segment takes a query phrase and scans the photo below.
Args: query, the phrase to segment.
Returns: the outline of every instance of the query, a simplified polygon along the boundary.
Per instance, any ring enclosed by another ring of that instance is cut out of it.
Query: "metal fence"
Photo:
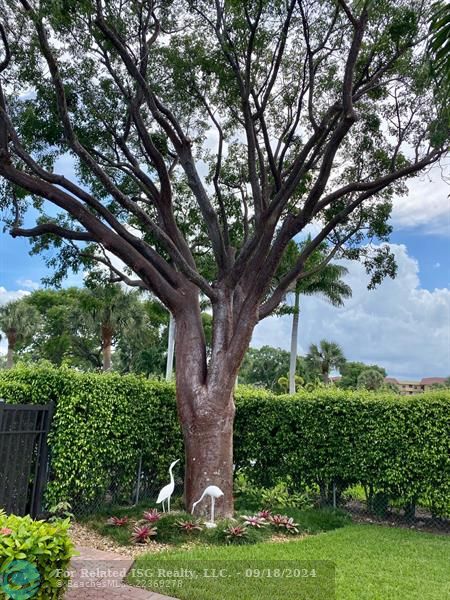
[[[160,489],[171,480],[167,472],[167,481],[159,484],[155,479],[154,469],[140,457],[132,470],[121,471],[113,467],[109,473],[107,485],[94,498],[86,498],[84,493],[82,492],[72,498],[70,503],[75,516],[83,518],[91,514],[108,512],[113,507],[130,507],[140,504],[146,504],[150,507],[155,505]],[[175,488],[171,502],[172,508],[182,508],[183,486],[183,479],[175,474]]]
[[[358,486],[352,488],[342,489],[339,485],[331,483],[322,489],[309,489],[305,495],[308,500],[302,502],[301,508],[324,508],[340,510],[349,514],[353,521],[359,522],[384,524],[440,533],[450,533],[450,518],[438,513],[422,502],[406,505],[382,492]],[[115,482],[125,480],[115,469],[110,473],[110,483],[105,491],[89,502],[81,494],[73,499],[72,509],[76,516],[85,517],[93,513],[109,513],[115,507],[131,507],[138,504],[154,506],[161,487],[169,482],[169,474],[165,483],[156,483],[153,470],[140,459],[136,463],[135,468],[129,478],[127,485],[118,486]],[[183,489],[182,468],[175,475],[175,489],[171,503],[173,508],[183,509]],[[266,508],[262,499],[258,509]],[[288,506],[293,506],[290,498]]]
[[[424,501],[406,502],[394,497],[383,491],[378,491],[360,486],[342,490],[335,484],[330,484],[325,499],[321,504],[335,509],[343,510],[351,516],[353,521],[369,523],[375,523],[441,533],[450,533],[450,497],[447,514],[429,505]]]
[[[53,411],[53,403],[42,406],[28,405],[9,405],[0,400],[0,507],[11,513],[20,515],[29,514],[35,516],[40,513],[43,494],[47,475],[48,457],[47,437],[50,427]]]

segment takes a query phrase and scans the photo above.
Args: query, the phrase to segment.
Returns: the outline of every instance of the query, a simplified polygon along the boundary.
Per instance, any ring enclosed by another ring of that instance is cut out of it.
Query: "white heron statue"
[[[192,515],[194,512],[194,510],[197,504],[201,502],[205,496],[209,496],[211,499],[211,518],[210,522],[205,525],[211,527],[215,527],[214,518],[215,500],[225,495],[222,490],[218,486],[212,485],[206,488],[203,492],[201,496],[197,501],[193,503],[192,508]]]
[[[166,512],[170,512],[170,498],[174,491],[175,486],[175,482],[174,477],[172,471],[174,467],[179,461],[179,458],[170,465],[169,469],[170,479],[170,483],[163,487],[160,491],[158,497],[156,501],[157,504],[161,503],[162,505],[163,512],[165,512],[164,504],[167,500],[167,505],[168,511]]]

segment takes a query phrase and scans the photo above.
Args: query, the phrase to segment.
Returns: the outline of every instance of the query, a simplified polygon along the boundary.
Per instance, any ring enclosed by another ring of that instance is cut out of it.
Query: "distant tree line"
[[[65,364],[83,371],[115,371],[121,373],[132,372],[154,377],[162,377],[166,370],[169,318],[169,313],[158,300],[136,291],[126,291],[121,285],[89,282],[84,288],[50,289],[37,290],[23,298],[0,307],[0,337],[7,339],[8,351],[6,357],[0,357],[0,368],[12,368],[16,359],[32,362],[46,360],[57,366]],[[332,341],[322,340],[317,344],[311,344],[305,356],[295,356],[295,391],[332,385],[349,390],[357,389],[399,391],[395,383],[385,382],[386,372],[382,366],[347,360],[340,346]],[[266,345],[259,348],[248,348],[239,373],[239,383],[268,389],[276,393],[290,392],[290,371],[292,367],[292,352]],[[202,317],[209,347],[211,338],[211,315],[203,311]],[[450,387],[450,377],[445,383],[432,386],[437,388]],[[330,377],[334,372],[339,372],[340,378]]]
[[[0,328],[8,344],[7,367],[12,367],[15,356],[28,361],[47,360],[58,366],[64,363],[81,370],[116,370],[120,372],[135,372],[158,375],[164,371],[167,342],[167,328],[169,317],[166,309],[156,300],[144,297],[138,292],[127,292],[119,284],[95,285],[78,288],[37,290],[24,298],[9,303],[0,308]]]
[[[336,343],[323,340],[317,345],[312,343],[307,354],[296,358],[296,389],[312,389],[329,385],[348,390],[364,389],[374,391],[380,390],[399,393],[399,389],[394,383],[384,381],[387,374],[385,369],[378,365],[346,360],[342,350]],[[247,352],[239,376],[239,383],[249,385],[266,388],[277,393],[288,393],[288,379],[287,374],[289,370],[290,352],[281,349],[263,345],[260,349],[250,348]],[[450,388],[450,376],[444,383],[434,384],[432,388]],[[340,376],[335,378],[331,377],[331,372],[339,372]]]

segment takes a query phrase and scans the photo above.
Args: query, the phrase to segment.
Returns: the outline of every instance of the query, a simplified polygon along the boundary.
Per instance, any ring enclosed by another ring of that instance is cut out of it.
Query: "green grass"
[[[131,541],[131,533],[135,522],[141,519],[144,511],[149,509],[148,504],[129,508],[113,508],[91,516],[82,520],[84,524],[100,534],[110,538],[120,545],[129,545]],[[174,512],[163,516],[155,525],[158,532],[155,541],[176,546],[188,542],[194,542],[223,545],[227,542],[226,537],[223,530],[230,525],[238,523],[224,522],[218,522],[217,529],[204,529],[200,532],[195,532],[188,534],[179,530],[176,526],[176,521],[192,519],[191,515],[179,512]],[[286,514],[299,524],[300,532],[313,534],[318,532],[331,530],[348,524],[349,519],[343,512],[324,509],[320,510],[314,509],[301,510],[293,508],[281,508],[274,511],[274,513]],[[257,529],[249,527],[245,543],[257,543],[265,540],[278,531],[268,527]],[[120,527],[110,525],[106,522],[111,515],[119,517],[128,516],[129,520],[128,526]],[[253,512],[242,510],[240,514],[254,514]]]
[[[333,561],[336,566],[336,600],[443,600],[450,597],[450,537],[370,525],[349,525],[349,526],[287,543],[262,543],[251,546],[221,547],[196,547],[188,553],[179,550],[157,555],[144,555],[135,562],[135,569],[152,569],[165,564],[173,567],[174,562],[198,560],[202,566],[215,565],[215,561],[238,560],[241,570],[258,560],[271,561],[295,561],[318,560]],[[225,578],[206,578],[185,579],[181,588],[166,588],[153,585],[154,590],[185,600],[210,600],[218,598],[245,600],[299,600],[303,598],[300,580],[294,578],[275,581],[241,577]],[[129,583],[142,586],[143,581],[136,572],[130,574]],[[333,598],[323,591],[308,596],[318,600]]]

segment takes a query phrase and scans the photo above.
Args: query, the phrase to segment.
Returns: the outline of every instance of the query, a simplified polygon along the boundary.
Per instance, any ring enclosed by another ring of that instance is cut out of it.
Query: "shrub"
[[[293,494],[316,488],[327,490],[334,481],[341,491],[352,485],[359,484],[406,504],[413,504],[419,499],[426,502],[437,516],[450,514],[450,390],[440,390],[410,397],[404,397],[389,393],[319,388],[310,393],[304,391],[294,396],[276,396],[264,390],[246,387],[236,390],[235,455],[236,470],[245,475],[240,492],[241,497],[252,495],[252,488],[271,490],[283,482],[288,486],[287,504],[307,503],[308,499]],[[0,396],[11,402],[46,403],[53,400],[57,405],[50,438],[51,452],[51,478],[47,494],[49,504],[68,500],[76,510],[81,500],[88,502],[102,497],[112,483],[129,496],[133,487],[139,457],[142,453],[145,475],[155,486],[167,483],[167,470],[170,460],[183,454],[182,436],[177,418],[174,384],[149,380],[131,375],[78,373],[66,368],[20,366],[14,369],[0,372]],[[284,490],[276,489],[275,496],[285,497]]]
[[[0,510],[0,552],[2,584],[1,588],[3,592],[7,590],[6,586],[11,585],[11,589],[15,589],[12,577],[15,569],[26,577],[27,581],[22,583],[22,587],[29,590],[36,589],[36,594],[32,596],[38,600],[55,600],[63,597],[68,584],[68,570],[70,559],[75,554],[68,532],[70,525],[70,519],[51,522],[33,520],[30,516],[21,517],[13,515],[7,515]],[[27,561],[22,563],[18,561]]]
[[[235,454],[236,467],[254,486],[268,488],[275,486],[280,481],[291,477],[294,492],[316,487],[323,489],[330,488],[333,481],[342,490],[351,485],[360,484],[386,494],[392,499],[401,499],[404,504],[419,499],[432,508],[435,514],[450,515],[450,392],[443,390],[425,393],[415,396],[401,396],[384,392],[350,391],[335,389],[318,389],[311,393],[303,392],[294,396],[273,396],[267,393],[245,389],[236,393]]]
[[[20,365],[14,369],[0,372],[0,398],[4,397],[8,402],[42,404],[54,400],[56,408],[49,440],[51,451],[51,472],[46,494],[47,505],[54,505],[61,501],[70,501],[75,512],[84,512],[100,503],[108,490],[113,489],[117,501],[129,501],[132,497],[140,455],[147,469],[143,475],[155,486],[166,484],[167,470],[173,456],[182,457],[182,438],[176,413],[174,385],[130,375],[80,373],[65,367],[57,369],[46,365],[37,367]],[[14,391],[17,385],[19,392]]]

